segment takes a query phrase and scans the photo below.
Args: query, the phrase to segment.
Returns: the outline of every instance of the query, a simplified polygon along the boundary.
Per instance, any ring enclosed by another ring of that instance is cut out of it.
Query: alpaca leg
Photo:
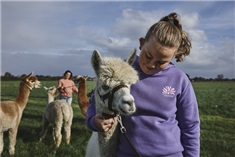
[[[72,107],[69,107],[70,112],[70,116],[68,120],[69,121],[64,122],[64,127],[66,139],[66,143],[69,144],[70,144],[71,132],[71,128],[73,117],[73,112]]]
[[[12,155],[15,153],[15,149],[16,139],[18,128],[17,126],[16,128],[12,129],[9,130],[9,154]]]
[[[66,144],[70,144],[71,130],[71,122],[65,122],[64,127],[66,139]]]
[[[0,132],[0,156],[1,156],[3,149],[4,145],[3,138],[3,132]]]
[[[45,137],[47,133],[48,128],[50,123],[49,122],[44,116],[43,118],[42,131],[40,135],[40,137],[39,141],[42,141]]]
[[[56,125],[53,129],[53,138],[55,142],[56,147],[58,148],[59,147],[61,143],[62,137],[61,130],[62,126],[63,125],[57,124]]]

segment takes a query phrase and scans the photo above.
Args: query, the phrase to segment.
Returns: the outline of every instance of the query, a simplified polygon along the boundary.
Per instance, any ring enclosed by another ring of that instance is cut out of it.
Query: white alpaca
[[[97,50],[95,50],[92,55],[91,62],[97,78],[95,90],[95,98],[96,112],[101,114],[103,113],[114,116],[117,114],[130,114],[134,113],[136,109],[133,96],[130,93],[130,86],[138,81],[138,77],[137,72],[130,66],[133,62],[136,55],[136,51],[133,51],[132,53],[125,62],[118,58],[114,58],[110,57],[102,58]],[[118,117],[114,117],[115,121],[112,128],[106,133],[102,132],[92,132],[92,135],[88,143],[86,153],[86,157],[112,157],[116,156],[116,152],[118,139],[117,118]]]
[[[68,144],[70,143],[71,129],[72,122],[73,116],[73,111],[72,106],[67,103],[63,100],[56,100],[54,101],[56,94],[55,96],[56,91],[56,87],[49,87],[51,88],[44,87],[47,91],[48,99],[48,103],[45,109],[44,115],[43,116],[42,131],[40,137],[40,141],[42,141],[45,137],[46,136],[49,125],[51,122],[53,125],[53,139],[57,148],[60,146],[62,138],[61,130],[64,122],[64,127],[66,139],[66,143]]]
[[[15,154],[15,148],[16,140],[18,129],[19,124],[21,120],[22,114],[26,106],[30,92],[33,88],[40,88],[40,81],[38,81],[37,77],[31,75],[33,74],[31,72],[30,74],[26,76],[21,80],[18,95],[15,101],[2,101],[0,105],[0,157],[3,150],[4,143],[3,140],[3,132],[8,130],[9,134],[9,152],[11,155]]]

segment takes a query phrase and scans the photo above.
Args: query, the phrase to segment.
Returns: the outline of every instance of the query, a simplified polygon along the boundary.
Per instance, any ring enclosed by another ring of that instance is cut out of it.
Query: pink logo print
[[[176,92],[174,88],[170,86],[165,86],[162,91],[162,93],[164,96],[173,97],[175,96],[175,92]]]

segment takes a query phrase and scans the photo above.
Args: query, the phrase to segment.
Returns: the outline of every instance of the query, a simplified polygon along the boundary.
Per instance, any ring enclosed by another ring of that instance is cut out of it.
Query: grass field
[[[235,82],[193,82],[194,89],[198,100],[201,123],[201,157],[231,157],[235,156]],[[71,145],[66,145],[64,138],[61,146],[57,149],[55,149],[52,137],[52,126],[48,131],[46,138],[42,142],[38,142],[39,135],[41,131],[42,115],[46,105],[47,100],[44,88],[32,90],[26,107],[24,111],[18,132],[15,157],[84,157],[86,145],[91,133],[85,126],[85,118],[80,112],[80,110],[77,104],[77,97],[75,94],[73,101],[74,117],[72,126],[71,141]],[[1,81],[1,101],[8,100],[14,100],[18,93],[19,81]],[[1,157],[9,157],[8,150],[8,140],[7,133],[4,133],[4,149]],[[48,87],[56,85],[56,81],[42,81],[42,85]],[[94,86],[95,82],[87,81],[87,88],[89,92]]]

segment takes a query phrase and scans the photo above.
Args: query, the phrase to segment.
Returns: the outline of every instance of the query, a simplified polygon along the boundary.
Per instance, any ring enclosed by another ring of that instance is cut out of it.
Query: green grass
[[[201,122],[201,157],[231,157],[235,155],[235,82],[194,82],[193,84],[194,88],[197,98],[199,106],[199,110]]]
[[[91,133],[85,126],[85,117],[81,114],[80,109],[77,104],[77,95],[74,94],[73,98],[73,102],[72,106],[74,111],[74,115],[73,122],[71,130],[71,140],[70,145],[65,145],[65,139],[62,140],[61,146],[57,149],[55,149],[52,134],[52,125],[49,129],[47,135],[43,141],[41,142],[38,141],[39,137],[41,131],[42,117],[47,101],[46,92],[43,86],[49,87],[57,84],[57,81],[48,81],[46,82],[42,82],[42,88],[38,89],[34,89],[31,91],[27,105],[23,113],[21,123],[20,122],[17,138],[15,157],[70,157],[74,156],[79,157],[84,157],[85,153],[86,146]],[[14,100],[17,95],[20,81],[2,81],[1,84],[1,101],[8,100]],[[8,150],[8,134],[6,131],[4,134],[4,149],[1,157],[10,157]],[[91,91],[94,88],[95,82],[87,81],[87,92]]]
[[[201,115],[206,115],[221,116],[227,118],[235,118],[235,83],[233,82],[195,82],[193,84],[197,98],[199,106],[199,110]]]
[[[235,153],[235,86],[235,82],[193,82],[194,87],[198,102],[201,122],[201,157],[232,157]],[[43,87],[39,89],[33,89],[30,94],[29,100],[23,114],[18,133],[17,140],[15,157],[83,157],[85,154],[86,145],[91,134],[91,133],[85,126],[85,118],[81,113],[77,103],[77,96],[74,94],[73,102],[74,116],[71,135],[71,144],[66,146],[64,138],[61,146],[57,149],[54,148],[54,144],[52,136],[52,127],[49,128],[46,138],[42,142],[38,142],[39,135],[41,131],[42,116],[47,102],[46,93]],[[18,93],[19,81],[3,81],[1,84],[1,100],[14,100]],[[7,133],[4,133],[4,149],[2,157],[9,157],[8,148],[8,140]],[[45,81],[41,84],[48,87],[56,85],[57,81]],[[96,82],[87,81],[87,90],[88,92],[92,90]]]

